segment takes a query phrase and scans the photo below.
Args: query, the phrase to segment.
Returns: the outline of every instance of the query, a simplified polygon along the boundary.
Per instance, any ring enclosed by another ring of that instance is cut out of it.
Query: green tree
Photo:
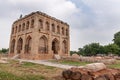
[[[104,47],[106,55],[107,54],[115,54],[120,55],[120,47],[116,44],[111,44],[104,46]]]
[[[78,48],[78,50],[77,54],[80,55],[85,55],[83,48]]]
[[[120,48],[120,31],[114,34],[114,40],[113,38],[114,43],[118,45]]]
[[[79,54],[87,56],[92,56],[100,53],[104,53],[104,48],[100,45],[98,44],[100,43],[93,43],[86,45],[82,48],[79,48],[78,51]]]
[[[0,55],[2,52],[2,50],[0,50]]]
[[[1,52],[4,53],[8,52],[9,50],[10,49],[2,48]]]
[[[70,51],[70,55],[77,53],[77,51]]]

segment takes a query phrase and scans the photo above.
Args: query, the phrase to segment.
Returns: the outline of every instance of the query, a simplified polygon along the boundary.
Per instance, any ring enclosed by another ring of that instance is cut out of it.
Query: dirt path
[[[48,66],[51,66],[64,69],[68,69],[72,67],[77,67],[75,66],[66,65],[55,63],[43,60],[27,60],[19,59],[20,62],[25,61],[26,62],[30,62],[34,63],[41,64]]]

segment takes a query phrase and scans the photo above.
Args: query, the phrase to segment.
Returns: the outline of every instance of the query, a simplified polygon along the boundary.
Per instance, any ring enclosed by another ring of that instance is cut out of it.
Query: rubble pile
[[[5,63],[3,64],[9,63],[7,60],[7,58],[4,58],[0,57],[0,63]]]
[[[112,64],[116,63],[116,59],[103,57],[80,57],[80,61],[89,62],[101,62],[105,64]]]
[[[115,64],[116,62],[116,58],[110,57],[105,57],[107,56],[103,57],[91,56],[92,57],[80,56],[76,54],[74,54],[74,55],[66,57],[62,57],[63,60],[74,61],[78,61],[79,62],[80,61],[85,62],[89,62],[93,63],[97,62],[107,64]],[[118,58],[117,57],[117,59],[118,59]]]
[[[86,66],[82,68],[76,67],[70,68],[72,69],[64,70],[62,73],[62,75],[65,80],[120,80],[120,69],[110,69],[106,67],[103,63],[92,63],[94,64],[86,65]]]

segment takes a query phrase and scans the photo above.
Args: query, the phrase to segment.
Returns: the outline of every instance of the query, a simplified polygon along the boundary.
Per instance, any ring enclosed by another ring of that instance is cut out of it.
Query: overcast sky
[[[94,42],[98,42],[102,45],[106,45],[107,44],[112,43],[113,36],[116,32],[120,31],[120,0],[0,0],[0,49],[3,48],[8,48],[9,46],[9,41],[11,30],[11,26],[13,22],[17,19],[18,19],[21,14],[24,15],[28,14],[32,12],[40,11],[46,13],[51,16],[55,17],[66,22],[70,25],[70,40],[71,50],[76,50],[81,47],[82,47],[87,44]]]

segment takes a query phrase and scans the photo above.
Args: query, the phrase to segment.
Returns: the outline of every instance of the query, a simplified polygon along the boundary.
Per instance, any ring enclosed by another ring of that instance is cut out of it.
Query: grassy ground
[[[61,69],[53,67],[41,65],[28,62],[23,62],[21,65],[18,61],[12,60],[10,60],[8,64],[0,64],[0,80],[64,80],[62,79],[58,79],[58,76],[56,79],[56,76],[60,75],[63,70],[64,69]],[[77,62],[73,61],[59,60],[61,61],[52,60],[51,62],[64,64],[71,65],[79,66],[83,66],[90,63],[86,62]],[[116,61],[118,62],[116,64],[106,65],[110,68],[119,68],[120,70],[120,61]]]
[[[50,62],[58,63],[68,65],[79,66],[83,66],[87,64],[90,64],[90,62],[84,62],[74,61],[62,60],[57,61],[55,60],[50,60]]]
[[[120,60],[116,60],[116,63],[114,64],[106,65],[110,68],[113,68],[120,69]]]
[[[62,70],[62,69],[57,68],[48,66],[41,65],[28,62],[25,62],[21,64],[20,65],[18,61],[15,61],[11,60],[10,63],[6,64],[0,64],[0,80],[53,80],[53,76],[54,77],[61,74]]]
[[[90,64],[90,62],[84,62],[72,61],[60,60],[61,61],[51,60],[51,62],[60,63],[61,64],[70,65],[79,66],[83,66],[87,64]],[[120,69],[120,60],[117,60],[115,64],[111,64],[107,65],[109,69],[110,68],[115,68]]]

